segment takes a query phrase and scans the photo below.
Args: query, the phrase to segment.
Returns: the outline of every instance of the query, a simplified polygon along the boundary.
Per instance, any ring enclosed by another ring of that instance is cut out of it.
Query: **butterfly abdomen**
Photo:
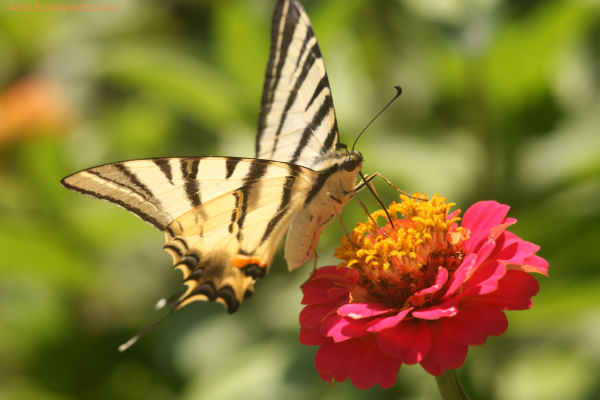
[[[342,208],[350,199],[350,194],[354,188],[357,176],[362,166],[362,157],[357,153],[349,153],[341,151],[337,151],[319,159],[314,168],[319,170],[317,179],[313,183],[312,187],[302,208],[295,216],[289,229],[285,245],[285,256],[289,270],[296,269],[313,257],[321,232],[336,214],[341,212]],[[344,167],[347,158],[351,158],[355,163],[355,168],[348,172]]]

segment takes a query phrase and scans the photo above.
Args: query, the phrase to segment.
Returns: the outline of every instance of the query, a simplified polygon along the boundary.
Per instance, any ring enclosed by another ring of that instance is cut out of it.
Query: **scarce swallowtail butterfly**
[[[272,23],[272,41],[260,111],[256,141],[256,158],[214,157],[191,157],[144,159],[114,163],[91,168],[73,174],[60,181],[66,188],[117,204],[165,233],[166,241],[164,248],[173,257],[175,269],[181,269],[187,290],[178,299],[172,310],[176,310],[196,300],[217,301],[223,304],[229,313],[235,312],[244,299],[253,294],[255,281],[265,276],[275,253],[286,232],[285,257],[291,271],[312,258],[321,232],[325,226],[353,196],[357,176],[362,166],[362,155],[357,151],[348,152],[340,142],[331,92],[323,59],[310,21],[302,6],[295,0],[278,0],[274,11]]]

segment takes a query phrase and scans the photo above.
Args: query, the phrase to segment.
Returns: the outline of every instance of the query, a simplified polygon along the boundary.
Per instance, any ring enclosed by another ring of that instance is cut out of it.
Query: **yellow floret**
[[[386,273],[392,266],[391,259],[401,260],[403,265],[409,268],[417,268],[426,260],[420,259],[419,254],[426,254],[446,243],[433,243],[434,233],[438,233],[435,237],[445,239],[447,232],[453,223],[461,219],[457,217],[447,219],[450,209],[455,203],[445,203],[446,198],[439,197],[436,193],[429,201],[424,194],[414,193],[415,198],[401,195],[401,203],[392,203],[388,210],[393,221],[393,226],[387,220],[387,216],[384,210],[376,210],[365,223],[358,223],[356,228],[351,233],[351,240],[361,247],[357,249],[345,236],[341,240],[341,247],[335,249],[335,257],[343,261],[338,266],[358,267],[364,272],[370,270],[378,275],[375,270],[382,267]],[[375,222],[380,217],[388,222],[384,227],[377,226]],[[398,213],[404,218],[398,219]]]

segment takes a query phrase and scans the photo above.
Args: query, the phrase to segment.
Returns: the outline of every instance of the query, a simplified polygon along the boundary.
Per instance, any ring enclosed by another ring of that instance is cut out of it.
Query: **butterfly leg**
[[[359,199],[357,192],[361,190],[368,184],[370,185],[370,189],[377,199],[378,197],[374,187],[371,182],[374,178],[374,177],[379,175],[389,183],[395,188],[396,187],[384,177],[377,173],[372,176],[367,175],[363,177],[363,181],[355,187],[352,191],[348,192],[344,191],[344,194],[349,195],[350,198],[355,198],[360,205],[363,209],[368,218],[373,222],[375,226],[378,226],[377,222],[373,218],[363,202]],[[383,232],[384,236],[388,237],[387,233]],[[388,214],[386,209],[386,214]]]
[[[312,278],[317,268],[317,259],[319,258],[316,251],[316,248],[313,248],[311,244],[311,248],[313,249],[313,257],[314,261],[313,268],[309,275],[309,276],[306,281],[303,282],[300,286],[300,288],[304,287]]]
[[[363,209],[365,213],[368,217],[375,225],[376,226],[378,226],[377,222],[375,221],[368,210],[365,205],[359,198],[356,194],[352,197],[354,197]],[[387,234],[388,233],[382,232],[386,237],[388,237]]]
[[[326,194],[331,203],[333,209],[337,218],[343,229],[347,238],[352,245],[357,248],[361,248],[359,246],[353,242],[348,233],[338,212],[336,207],[335,206],[334,201],[338,202],[338,204],[342,204],[342,202],[330,193],[328,191]]]
[[[387,184],[397,191],[405,195],[414,199],[420,200],[424,200],[424,199],[416,197],[407,193],[407,192],[403,191],[399,189],[389,180],[387,178],[380,174],[376,172],[376,173],[370,176],[369,175],[365,175],[365,179],[355,186],[353,192],[357,192],[363,189],[368,184],[376,177],[378,176],[384,180]],[[372,185],[371,183],[371,187],[374,189]]]

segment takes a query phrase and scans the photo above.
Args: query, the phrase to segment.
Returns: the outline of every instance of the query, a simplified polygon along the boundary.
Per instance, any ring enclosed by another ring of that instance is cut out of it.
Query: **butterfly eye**
[[[356,167],[356,161],[349,157],[345,159],[343,166],[346,172],[352,172]]]

